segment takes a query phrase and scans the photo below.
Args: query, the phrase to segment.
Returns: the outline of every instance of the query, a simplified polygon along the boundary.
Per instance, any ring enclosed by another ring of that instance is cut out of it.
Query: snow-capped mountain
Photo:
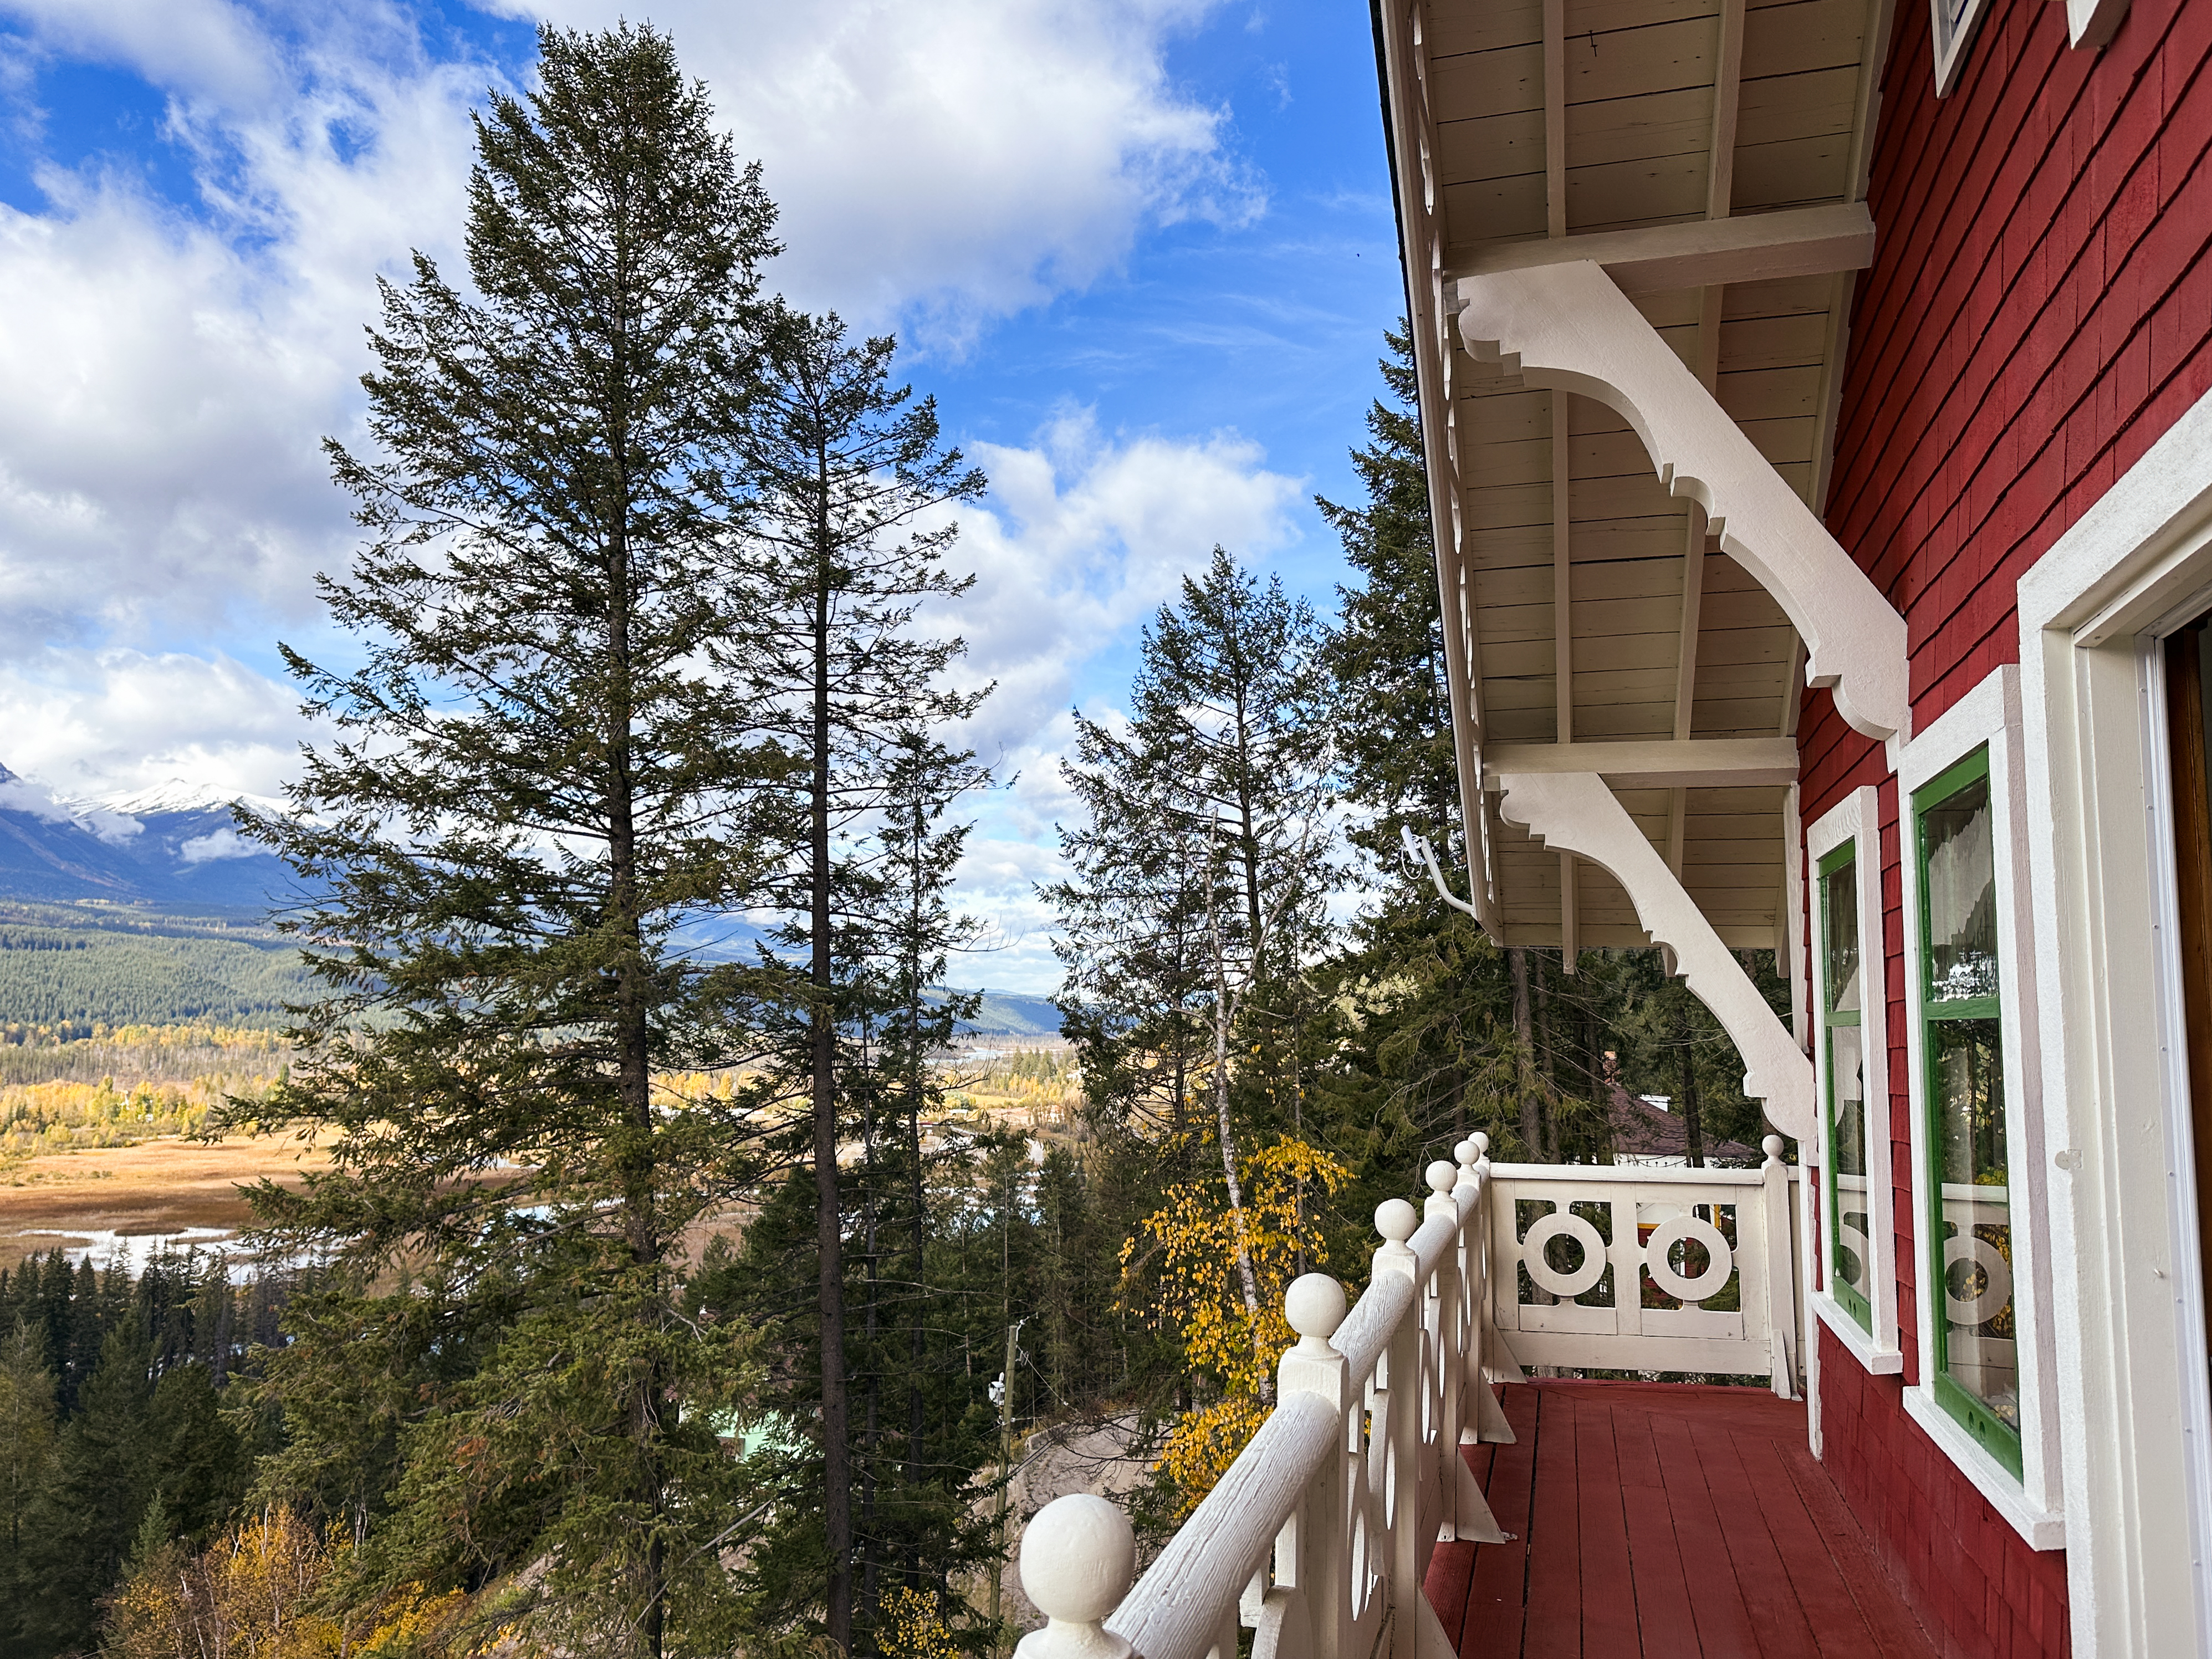
[[[37,899],[102,899],[260,908],[291,890],[290,873],[282,862],[238,835],[227,797],[179,781],[122,797],[88,800],[60,797],[0,766],[0,896]]]

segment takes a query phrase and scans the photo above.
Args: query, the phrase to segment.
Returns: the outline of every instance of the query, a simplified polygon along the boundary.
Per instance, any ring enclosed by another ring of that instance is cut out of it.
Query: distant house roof
[[[1658,1108],[1613,1084],[1609,1103],[1614,1158],[1619,1161],[1668,1158],[1687,1161],[1687,1133],[1686,1122],[1679,1114]],[[1707,1164],[1755,1165],[1764,1161],[1760,1151],[1734,1141],[1706,1138],[1703,1149]]]

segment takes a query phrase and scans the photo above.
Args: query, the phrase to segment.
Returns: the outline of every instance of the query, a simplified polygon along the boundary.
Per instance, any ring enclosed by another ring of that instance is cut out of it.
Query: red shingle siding
[[[1927,7],[1910,0],[1898,6],[1869,188],[1879,250],[1856,289],[1827,512],[1830,528],[1907,618],[1916,730],[2018,653],[2017,580],[2212,383],[2212,9],[2189,0],[2139,0],[2101,54],[2068,47],[2062,9],[2041,0],[1992,0],[1950,98],[1935,99]],[[1922,1616],[1959,1654],[2052,1655],[2068,1651],[2065,1557],[2030,1550],[1901,1409],[1902,1386],[1919,1379],[1915,1299],[1918,1277],[1907,1084],[1899,795],[1880,749],[1845,727],[1826,695],[1812,696],[1801,721],[1801,813],[1811,823],[1859,785],[1880,787],[1897,1273],[1905,1375],[1872,1377],[1824,1330],[1821,1334],[1824,1459]]]
[[[2177,0],[2136,0],[2111,46],[2100,54],[2067,47],[2062,11],[2039,0],[1993,0],[1950,98],[1934,98],[1927,9],[1899,4],[1869,189],[1879,250],[1856,292],[1828,510],[1830,526],[1907,617],[1916,726],[1923,726],[1997,665],[2018,659],[2014,592],[2018,578],[2212,381],[2212,9]]]
[[[1823,1325],[1820,1332],[1823,1463],[1874,1541],[1878,1557],[1922,1623],[1938,1636],[1945,1654],[2016,1659],[2057,1659],[2071,1651],[2064,1553],[2032,1550],[1904,1413],[1900,1378],[1869,1375]]]

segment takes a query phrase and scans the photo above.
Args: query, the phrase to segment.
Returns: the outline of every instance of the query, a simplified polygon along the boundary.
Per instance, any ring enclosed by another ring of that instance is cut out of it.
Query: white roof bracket
[[[1905,732],[1910,717],[1905,624],[1899,613],[1598,264],[1578,261],[1462,277],[1456,285],[1461,337],[1475,356],[1516,369],[1526,384],[1584,395],[1610,406],[1632,425],[1670,492],[1702,507],[1722,547],[1772,594],[1808,646],[1807,684],[1832,689],[1839,713],[1856,730],[1880,740]]]
[[[1811,1062],[1647,837],[1598,774],[1509,774],[1501,777],[1500,817],[1525,827],[1550,848],[1586,858],[1613,874],[1636,908],[1639,924],[1656,944],[1668,947],[1689,987],[1725,1029],[1746,1062],[1745,1092],[1763,1102],[1767,1117],[1778,1131],[1804,1142],[1814,1131],[1814,1076]]]

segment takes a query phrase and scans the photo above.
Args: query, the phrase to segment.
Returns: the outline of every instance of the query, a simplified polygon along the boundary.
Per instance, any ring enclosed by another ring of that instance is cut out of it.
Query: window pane
[[[1989,780],[1984,775],[1920,813],[1927,890],[1929,992],[1932,998],[1946,1000],[1997,994],[1996,914]]]
[[[1868,1249],[1869,1213],[1861,1029],[1851,1025],[1830,1026],[1827,1035],[1832,1106],[1833,1170],[1829,1198],[1832,1218],[1831,1270],[1837,1282],[1865,1300],[1871,1297]]]
[[[1859,937],[1855,862],[1847,862],[1829,872],[1822,879],[1823,923],[1826,955],[1825,972],[1828,1006],[1831,1012],[1858,1012],[1861,1008]]]
[[[1941,1237],[1945,1299],[1945,1371],[2003,1423],[2017,1431],[2019,1413],[2007,1164],[1999,1020],[1978,1018],[1931,1022],[1928,1029],[1942,1188]]]

